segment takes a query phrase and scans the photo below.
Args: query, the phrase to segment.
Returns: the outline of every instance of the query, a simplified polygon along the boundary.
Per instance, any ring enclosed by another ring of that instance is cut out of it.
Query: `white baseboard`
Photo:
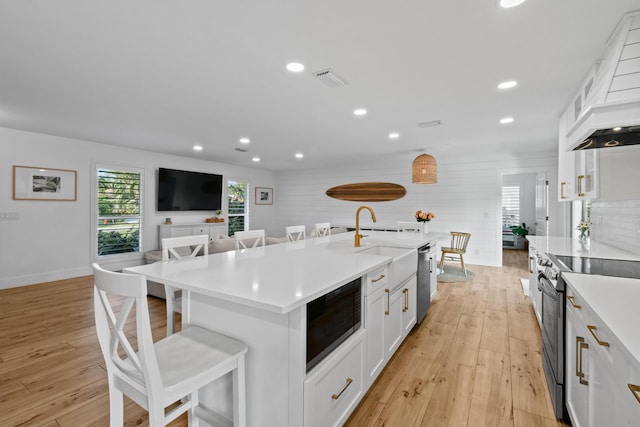
[[[85,276],[93,274],[90,266],[87,267],[60,271],[46,272],[29,275],[9,277],[7,278],[0,278],[0,289],[6,289],[48,282]]]

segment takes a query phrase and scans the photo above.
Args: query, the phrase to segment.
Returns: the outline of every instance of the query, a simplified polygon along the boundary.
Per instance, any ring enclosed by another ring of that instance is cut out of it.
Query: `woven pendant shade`
[[[413,161],[412,170],[412,182],[419,184],[430,184],[437,183],[437,164],[435,159],[433,156],[426,154],[421,154]]]

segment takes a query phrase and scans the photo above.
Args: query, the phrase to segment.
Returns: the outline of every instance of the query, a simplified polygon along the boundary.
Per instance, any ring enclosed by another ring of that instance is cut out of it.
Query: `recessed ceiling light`
[[[354,115],[359,116],[363,116],[367,114],[367,110],[362,108],[357,108],[359,109],[354,110]]]
[[[509,124],[513,122],[514,120],[515,119],[511,117],[508,117],[500,119],[500,123],[503,124]]]
[[[400,135],[399,134],[399,133],[394,132],[392,133],[391,133],[387,136],[391,139],[398,139]]]
[[[203,146],[199,145],[194,145],[193,148],[194,151],[201,151],[203,150]]]
[[[616,132],[621,130],[623,128],[619,127],[616,127],[611,130],[615,131],[616,131]]]
[[[287,70],[288,70],[295,73],[302,72],[305,68],[303,64],[295,62],[291,62],[286,65]]]
[[[243,144],[247,144],[250,143],[250,139],[245,137],[243,137],[239,139],[239,142]]]
[[[498,4],[499,4],[500,7],[505,8],[511,8],[519,5],[523,3],[524,3],[525,0],[499,0]]]
[[[304,154],[302,153],[296,153],[295,156],[297,159],[302,159],[304,156]]]
[[[500,89],[509,89],[514,87],[518,84],[517,83],[516,81],[507,81],[500,83],[497,87]]]
[[[252,160],[254,162],[260,162],[260,158],[258,157],[253,157]]]

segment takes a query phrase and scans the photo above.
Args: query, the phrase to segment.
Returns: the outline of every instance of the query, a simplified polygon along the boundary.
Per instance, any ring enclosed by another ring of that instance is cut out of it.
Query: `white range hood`
[[[631,145],[640,144],[640,10],[625,15],[609,39],[603,56],[593,67],[577,93],[567,115],[568,119],[567,150],[598,148],[620,145]]]

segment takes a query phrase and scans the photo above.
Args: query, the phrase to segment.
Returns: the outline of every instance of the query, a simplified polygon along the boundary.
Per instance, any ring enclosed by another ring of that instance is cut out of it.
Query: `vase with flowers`
[[[435,213],[431,212],[419,210],[415,212],[415,217],[418,222],[421,223],[422,231],[425,234],[429,232],[428,227],[428,222],[435,218]]]
[[[587,242],[589,238],[591,222],[588,220],[581,220],[577,227],[575,228],[579,231],[579,235],[578,237],[581,242]]]

